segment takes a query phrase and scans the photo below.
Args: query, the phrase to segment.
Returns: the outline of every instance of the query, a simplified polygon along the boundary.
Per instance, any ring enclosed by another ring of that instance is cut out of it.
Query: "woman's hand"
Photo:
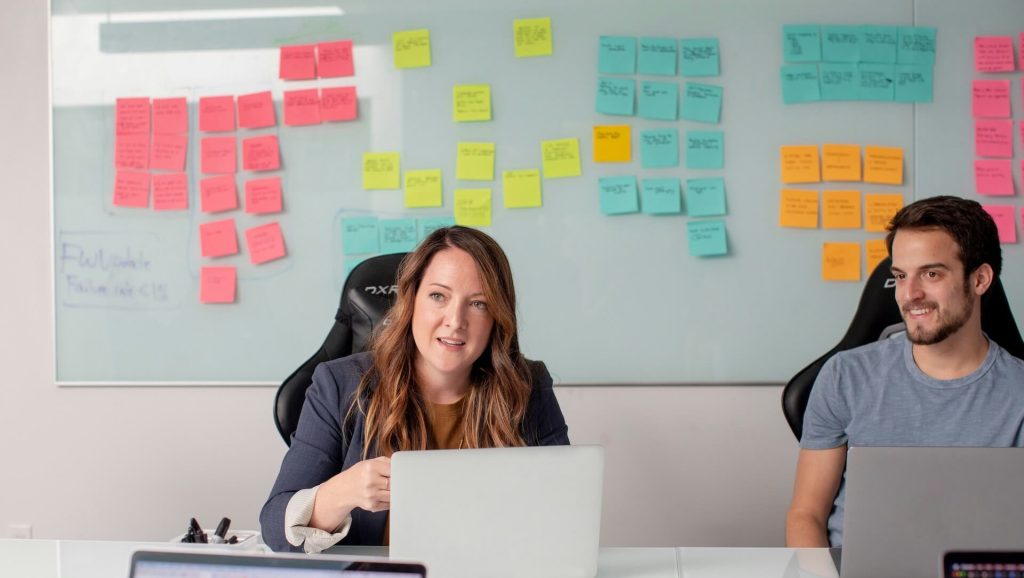
[[[315,500],[309,526],[332,532],[342,524],[354,508],[360,508],[373,513],[389,509],[390,503],[390,457],[379,457],[362,461],[339,473],[320,485]]]

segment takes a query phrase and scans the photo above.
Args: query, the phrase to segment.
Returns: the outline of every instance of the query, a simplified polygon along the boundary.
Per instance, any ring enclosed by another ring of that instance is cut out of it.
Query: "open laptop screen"
[[[976,551],[954,551],[945,553],[943,560],[944,578],[1024,578],[1024,551],[1012,552],[1000,551],[996,552]]]
[[[228,553],[172,552],[140,551],[133,554],[130,578],[425,578],[426,573],[422,565],[381,561],[355,560],[329,556],[262,554],[241,555]]]

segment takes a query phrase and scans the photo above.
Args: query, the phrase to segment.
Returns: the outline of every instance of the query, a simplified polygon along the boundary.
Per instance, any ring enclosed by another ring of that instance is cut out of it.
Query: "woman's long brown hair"
[[[477,265],[489,311],[494,321],[488,346],[474,364],[470,374],[470,387],[466,395],[463,425],[464,448],[520,446],[524,444],[520,430],[532,388],[530,370],[518,344],[515,293],[510,266],[504,252],[491,237],[475,229],[454,226],[435,230],[411,253],[406,256],[399,268],[395,303],[373,337],[371,344],[374,365],[361,379],[353,407],[365,415],[363,460],[372,455],[388,456],[399,450],[426,449],[428,437],[425,402],[417,386],[414,366],[417,350],[412,333],[412,320],[416,294],[431,259],[441,250],[455,248],[467,252]]]

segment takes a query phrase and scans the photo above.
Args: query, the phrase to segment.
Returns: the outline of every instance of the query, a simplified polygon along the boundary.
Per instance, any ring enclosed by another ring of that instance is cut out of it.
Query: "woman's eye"
[[[428,295],[430,299],[436,302],[440,302],[444,300],[444,296],[440,293],[436,292],[432,292]]]
[[[482,301],[472,301],[471,306],[477,309],[482,311],[486,311],[487,310],[487,306],[486,302]]]

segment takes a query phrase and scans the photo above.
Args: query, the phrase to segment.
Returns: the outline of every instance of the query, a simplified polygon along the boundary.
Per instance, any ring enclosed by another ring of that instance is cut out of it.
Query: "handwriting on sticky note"
[[[150,98],[117,98],[115,106],[115,133],[119,135],[128,134],[150,134]]]
[[[872,273],[881,261],[888,257],[888,250],[884,239],[869,239],[865,241],[866,266],[866,270],[869,275]]]
[[[283,236],[278,222],[274,222],[264,225],[250,228],[245,231],[246,243],[252,265],[258,265],[284,257],[286,253]]]
[[[820,31],[820,27],[815,25],[784,25],[783,30],[783,53],[785,62],[819,62],[822,58]]]
[[[276,117],[270,90],[257,93],[240,95],[237,102],[239,123],[239,127],[250,129],[274,126],[276,122]]]
[[[818,228],[819,199],[817,191],[797,189],[782,189],[780,199],[779,225],[783,227],[804,228]]]
[[[279,78],[286,80],[307,80],[316,78],[316,45],[297,45],[295,46],[284,46],[280,47],[279,66]]]
[[[892,64],[896,63],[897,57],[898,35],[899,31],[898,27],[890,26],[861,26],[861,30],[859,50],[860,54],[859,58],[861,62],[883,63]]]
[[[362,178],[363,188],[368,190],[381,189],[398,189],[400,185],[400,153],[363,153],[363,173]]]
[[[153,205],[154,211],[175,211],[188,209],[188,183],[187,174],[180,173],[154,174],[152,178]]]
[[[138,208],[147,208],[149,204],[150,176],[148,172],[140,172],[118,171],[115,176],[113,203],[116,206]]]
[[[975,70],[979,72],[1011,72],[1015,70],[1014,59],[1013,39],[1009,36],[977,36],[974,40],[974,48]]]
[[[118,134],[115,138],[115,167],[121,169],[130,169],[145,170],[149,168],[150,154],[150,138],[148,134]]]
[[[687,179],[686,184],[686,212],[690,217],[718,216],[726,214],[726,203],[724,179],[720,177],[703,179]]]
[[[652,37],[640,37],[639,42],[639,49],[638,66],[639,74],[646,75],[652,75],[675,76],[677,71],[677,62],[678,44],[676,38]]]
[[[218,96],[200,97],[199,102],[199,131],[204,132],[229,132],[235,130],[235,111],[234,96]]]
[[[995,222],[997,227],[1000,243],[1006,244],[1017,242],[1017,236],[1015,218],[1015,207],[1006,205],[983,205],[984,210],[990,214]]]
[[[326,88],[321,89],[321,120],[330,122],[355,120],[358,115],[358,102],[356,86],[348,87]]]
[[[417,243],[417,226],[415,218],[405,218],[403,219],[383,219],[379,221],[380,245],[381,252],[386,254],[407,252],[413,250]]]
[[[1003,158],[1013,158],[1013,120],[997,120],[975,119],[975,143],[977,156]]]
[[[859,243],[841,243],[827,242],[823,244],[822,257],[822,280],[827,281],[859,281],[861,274],[861,247]]]
[[[631,162],[631,125],[607,125],[605,126],[593,126],[593,160],[598,163],[617,162]]]
[[[332,41],[317,44],[317,73],[322,78],[346,77],[354,75],[353,44],[351,40]]]
[[[262,171],[275,170],[280,167],[280,159],[278,139],[276,135],[264,135],[266,136],[252,137],[243,139],[243,169],[249,171]]]
[[[639,201],[635,176],[627,177],[603,177],[598,180],[599,196],[599,201],[602,213],[609,215],[616,215],[634,213],[639,212]]]
[[[579,141],[575,138],[542,141],[542,164],[544,179],[572,177],[581,175],[579,148]]]
[[[701,76],[718,76],[720,72],[719,51],[718,38],[685,38],[680,41],[681,56],[680,67],[682,75],[690,77]]]
[[[486,188],[478,189],[456,189],[454,193],[454,215],[456,224],[473,227],[491,226],[491,190]]]
[[[225,219],[202,224],[199,227],[201,253],[202,257],[217,257],[233,255],[238,253],[237,237],[234,219]]]
[[[154,99],[152,105],[153,134],[182,134],[188,132],[188,115],[186,98],[182,97]]]
[[[342,219],[342,246],[344,255],[375,253],[379,252],[378,218],[373,216],[349,217]]]
[[[709,220],[705,221],[691,221],[687,223],[688,245],[690,255],[704,257],[726,255],[728,250],[725,222],[720,220]]]
[[[809,183],[820,182],[820,164],[818,147],[814,145],[790,145],[780,147],[780,163],[781,179],[783,183]]]
[[[645,168],[671,168],[679,165],[679,154],[678,131],[674,128],[669,129],[641,130],[640,139],[641,166]]]
[[[1002,80],[974,80],[972,84],[972,109],[974,117],[990,117],[1007,118],[1011,116],[1010,90],[1010,82]]]
[[[453,90],[453,121],[460,122],[487,121],[491,120],[491,96],[490,85],[456,85]]]
[[[151,169],[170,171],[181,171],[185,169],[186,152],[188,139],[187,134],[155,133],[152,138],[149,164]]]
[[[490,181],[494,180],[495,144],[487,142],[459,142],[457,146],[456,167],[456,178],[460,180],[469,180]]]
[[[284,91],[284,121],[286,126],[303,126],[319,124],[321,120],[320,113],[319,90],[315,89]]]
[[[781,67],[780,72],[780,79],[784,104],[796,104],[804,102],[812,102],[821,100],[822,96],[818,64],[795,64]]]
[[[238,205],[237,190],[234,175],[215,176],[200,180],[200,202],[201,212],[212,213],[236,209]]]
[[[676,120],[678,115],[678,85],[674,83],[668,83],[648,81],[642,81],[639,96],[638,113],[641,118],[660,120]]]
[[[865,230],[869,232],[885,232],[893,216],[903,207],[904,199],[902,194],[877,194],[865,193],[864,198]]]
[[[542,206],[541,189],[541,179],[540,170],[536,169],[504,170],[502,175],[504,206],[508,208],[529,208]]]
[[[200,267],[200,302],[209,304],[220,303],[234,303],[236,299],[236,284],[237,274],[236,267],[205,267]]]
[[[720,131],[686,131],[686,167],[692,169],[722,169],[724,165],[724,133]]]
[[[861,151],[859,145],[830,144],[824,144],[822,148],[822,177],[824,181],[861,181]]]
[[[1005,196],[1014,195],[1012,172],[1012,160],[988,160],[976,159],[975,164],[975,172],[976,192],[981,195]]]
[[[686,82],[682,110],[682,119],[714,124],[719,123],[721,114],[723,89],[718,86]]]
[[[626,116],[634,115],[635,106],[635,81],[631,79],[610,78],[600,77],[598,81],[596,95],[596,111],[602,114]]]
[[[822,226],[826,229],[861,229],[861,201],[860,192],[853,190],[849,191],[827,190],[822,193]]]
[[[245,194],[245,212],[252,214],[265,214],[282,212],[282,186],[280,177],[275,176],[267,178],[247,180],[244,188]]]
[[[682,200],[679,178],[669,178],[667,179],[643,179],[641,189],[641,206],[644,213],[651,214],[677,214],[682,212]]]
[[[869,146],[865,146],[864,167],[864,182],[869,183],[899,185],[903,184],[903,149],[899,147]]]
[[[201,139],[200,145],[201,161],[201,173],[206,174],[229,173],[236,173],[237,159],[236,141],[234,137],[206,137]]]
[[[598,71],[603,74],[636,74],[636,38],[627,36],[601,36],[599,40],[598,63]]]
[[[441,169],[430,169],[426,170],[409,170],[404,173],[405,184],[404,189],[405,206],[410,208],[419,207],[440,207],[443,203],[442,174]]]
[[[514,32],[515,55],[519,58],[526,57],[547,56],[552,54],[552,34],[550,17],[523,19],[516,19],[513,24]]]
[[[431,66],[431,52],[430,33],[428,29],[419,29],[393,33],[393,50],[395,67],[401,69],[406,68],[427,67]]]

